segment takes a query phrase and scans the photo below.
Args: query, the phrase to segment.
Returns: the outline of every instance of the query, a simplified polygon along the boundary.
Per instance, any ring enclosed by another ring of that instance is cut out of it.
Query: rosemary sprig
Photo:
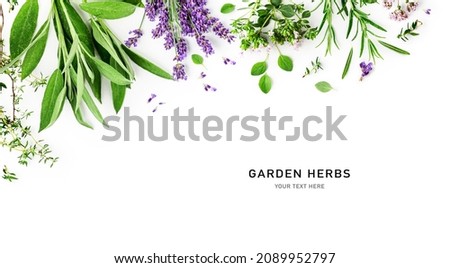
[[[417,20],[410,24],[408,23],[405,29],[403,27],[401,30],[398,36],[397,37],[405,42],[409,40],[408,36],[417,36],[420,34],[415,31],[419,28],[419,26],[423,25],[423,23],[421,21]]]

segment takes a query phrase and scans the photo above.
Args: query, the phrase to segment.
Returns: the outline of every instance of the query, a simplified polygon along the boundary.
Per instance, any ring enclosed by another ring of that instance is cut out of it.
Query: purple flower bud
[[[427,15],[431,15],[431,9],[426,9],[425,12]]]
[[[152,93],[149,99],[148,98],[148,103],[150,103],[153,99],[157,97],[157,95]]]
[[[365,62],[361,62],[360,65],[360,66],[362,73],[361,78],[360,80],[362,81],[364,77],[368,76],[371,72],[373,69],[373,63],[370,62],[366,64]]]
[[[228,58],[223,58],[224,64],[227,65],[236,65],[236,62]]]
[[[217,88],[213,87],[212,86],[208,84],[204,84],[204,87],[205,91],[209,91],[213,92],[217,91]]]
[[[206,77],[207,76],[206,73],[202,72],[201,71],[200,78],[201,79],[202,79]]]
[[[125,45],[129,48],[133,46],[134,47],[136,47],[139,39],[143,36],[143,33],[141,29],[136,29],[128,33],[134,35],[130,37],[125,41]]]
[[[173,68],[173,75],[175,80],[187,80],[187,75],[185,71],[185,66],[181,63],[177,63]]]

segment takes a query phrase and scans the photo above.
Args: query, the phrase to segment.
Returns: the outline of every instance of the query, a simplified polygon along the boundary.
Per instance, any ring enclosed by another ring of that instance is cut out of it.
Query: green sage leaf
[[[91,59],[97,67],[101,74],[106,77],[110,81],[119,85],[127,85],[131,84],[131,81],[125,77],[120,73],[108,64],[99,59],[92,57]]]
[[[123,105],[126,94],[127,87],[123,85],[119,85],[111,82],[111,86],[113,103],[114,108],[117,114],[120,111]],[[111,57],[110,62],[111,66],[124,75],[126,75],[126,72],[120,68],[120,66]]]
[[[258,62],[254,64],[251,70],[251,75],[254,76],[258,76],[263,74],[267,71],[268,67],[267,63],[265,61],[263,62]]]
[[[138,54],[134,52],[122,44],[122,48],[132,61],[136,63],[137,65],[151,73],[162,78],[173,80],[173,76],[156,65],[152,63]]]
[[[63,106],[65,98],[65,90],[62,72],[58,69],[53,72],[50,78],[47,85],[42,102],[40,118],[40,125],[39,132],[51,126],[58,118]]]
[[[289,72],[293,70],[293,63],[292,59],[288,56],[282,55],[280,55],[278,59],[278,64],[281,69]]]
[[[266,94],[269,93],[272,87],[272,81],[270,77],[266,74],[262,76],[259,81],[259,86],[262,92]]]
[[[134,13],[136,9],[136,6],[125,2],[111,2],[105,1],[103,2],[97,2],[81,3],[80,8],[84,11],[92,15],[102,19],[118,19],[122,18],[127,17]]]
[[[41,60],[44,53],[48,38],[49,32],[49,21],[47,21],[39,30],[35,37],[35,43],[28,50],[26,54],[22,63],[22,68],[21,79],[23,80],[29,76],[35,69],[38,65]]]
[[[316,83],[315,87],[321,92],[326,93],[332,90],[333,88],[329,83],[325,81],[321,81],[321,82]]]
[[[37,22],[39,10],[39,5],[38,0],[27,0],[18,13],[13,23],[10,34],[10,53],[11,59],[15,59],[17,57],[28,47],[32,40],[35,31],[37,26]]]
[[[227,3],[223,5],[221,9],[221,13],[226,14],[228,14],[234,11],[235,9],[235,5],[230,3]]]

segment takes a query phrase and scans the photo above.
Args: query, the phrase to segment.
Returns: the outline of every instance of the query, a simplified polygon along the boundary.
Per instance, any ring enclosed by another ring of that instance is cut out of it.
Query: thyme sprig
[[[416,20],[410,24],[408,23],[405,29],[403,27],[397,37],[405,42],[409,40],[408,36],[409,37],[418,36],[419,34],[419,33],[415,31],[424,23],[420,22],[422,21]]]

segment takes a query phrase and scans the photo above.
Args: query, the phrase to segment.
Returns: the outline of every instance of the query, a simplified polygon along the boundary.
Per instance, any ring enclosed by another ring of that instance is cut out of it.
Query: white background
[[[404,24],[387,20],[388,13],[380,7],[375,12],[382,23],[392,30],[390,41],[413,52],[408,58],[382,49],[385,60],[377,63],[375,72],[362,83],[358,81],[360,72],[355,60],[347,80],[339,79],[348,50],[342,35],[338,39],[343,46],[330,57],[323,58],[324,48],[315,49],[316,43],[305,42],[298,51],[283,50],[294,58],[296,67],[291,74],[277,70],[275,52],[271,58],[269,71],[274,79],[274,86],[269,95],[262,94],[257,87],[257,79],[249,75],[251,64],[265,58],[265,53],[245,53],[242,57],[237,43],[229,46],[213,39],[218,53],[206,60],[207,81],[219,89],[216,93],[203,91],[203,80],[196,79],[202,68],[189,64],[190,81],[177,83],[160,80],[139,69],[136,81],[124,104],[132,107],[132,114],[148,116],[155,105],[145,103],[152,92],[167,104],[159,108],[155,116],[170,115],[177,106],[184,112],[193,106],[200,116],[261,115],[268,106],[277,116],[290,115],[300,118],[315,114],[323,116],[326,105],[333,105],[335,113],[349,115],[341,126],[349,141],[291,142],[268,142],[262,139],[256,142],[167,142],[101,142],[101,136],[107,132],[91,118],[96,130],[85,129],[76,123],[68,106],[57,123],[39,136],[49,142],[60,160],[53,169],[35,164],[23,169],[15,165],[15,155],[2,150],[0,158],[18,173],[20,180],[12,183],[0,181],[0,267],[115,267],[113,255],[189,254],[254,255],[259,252],[336,252],[334,263],[326,267],[450,267],[448,256],[450,238],[448,213],[450,177],[447,168],[450,145],[448,69],[447,14],[450,7],[448,1],[425,1],[415,15],[424,22],[420,36],[405,44],[393,37]],[[353,176],[349,180],[327,182],[325,190],[276,190],[273,181],[247,178],[249,168],[350,168]],[[162,52],[161,42],[151,40],[147,23],[146,34],[139,46],[139,51],[167,69],[171,69],[173,52]],[[121,38],[126,39],[128,30],[138,27],[142,11],[131,18],[110,23]],[[55,66],[56,41],[52,34],[41,71],[48,75]],[[306,79],[301,79],[305,66],[317,56],[321,56],[325,70]],[[328,80],[337,90],[323,95],[313,85],[320,80]],[[42,92],[28,94],[26,104],[39,111]],[[110,96],[105,87],[102,110],[105,116],[113,114]],[[237,66],[224,66],[222,55],[237,60]],[[224,1],[209,1],[216,16]],[[48,4],[41,1],[41,18],[47,17]],[[8,14],[6,22],[9,29],[14,14]],[[432,16],[424,15],[423,8],[432,8]],[[35,115],[31,125],[38,128],[38,119]],[[220,16],[226,21],[234,16]]]

